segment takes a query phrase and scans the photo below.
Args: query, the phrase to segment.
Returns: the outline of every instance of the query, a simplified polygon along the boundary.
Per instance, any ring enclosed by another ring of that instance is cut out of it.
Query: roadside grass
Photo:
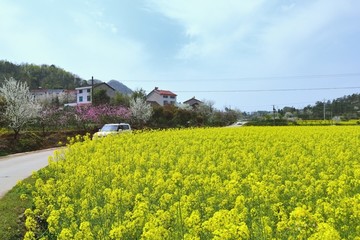
[[[2,240],[14,240],[23,239],[26,230],[25,227],[25,220],[24,211],[32,206],[32,199],[29,198],[31,191],[29,186],[34,186],[36,180],[29,176],[28,178],[20,182],[0,199],[0,235]],[[20,197],[24,194],[28,195],[26,198]]]

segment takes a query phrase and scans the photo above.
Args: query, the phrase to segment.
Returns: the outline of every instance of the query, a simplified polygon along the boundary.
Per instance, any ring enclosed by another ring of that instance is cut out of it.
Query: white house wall
[[[159,94],[155,92],[152,93],[151,92],[147,98],[147,101],[152,101],[156,102],[160,105],[162,106],[164,105],[163,102],[164,101],[163,96],[162,96]]]
[[[91,103],[91,87],[86,87],[88,88],[79,88],[75,89],[77,90],[77,103],[80,104],[84,104]],[[82,93],[79,92],[82,90]],[[82,101],[80,101],[81,99],[82,97]],[[88,98],[89,95],[89,100]],[[89,93],[88,91],[89,89]]]

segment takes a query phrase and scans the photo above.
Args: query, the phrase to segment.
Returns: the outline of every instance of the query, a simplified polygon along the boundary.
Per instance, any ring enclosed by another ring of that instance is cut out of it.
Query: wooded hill
[[[325,115],[325,119],[331,119],[335,117],[340,117],[344,120],[353,119],[360,119],[360,93],[354,93],[354,94],[341,97],[331,100],[325,101],[318,101],[313,105],[308,105],[302,109],[298,109],[291,107],[285,107],[278,111],[281,115],[285,115],[287,113],[292,113],[296,117],[303,119],[324,119],[324,113]]]
[[[45,88],[50,89],[73,89],[80,86],[84,80],[76,75],[54,65],[48,65],[23,64],[15,64],[4,60],[0,60],[0,85],[4,82],[5,78],[8,78],[12,77],[17,80],[21,81],[26,82],[31,89]]]

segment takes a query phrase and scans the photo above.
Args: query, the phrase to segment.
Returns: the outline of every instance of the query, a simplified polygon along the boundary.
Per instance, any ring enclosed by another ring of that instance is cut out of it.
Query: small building
[[[78,105],[85,104],[91,104],[92,102],[92,87],[91,85],[89,86],[80,87],[76,88],[77,94],[77,98],[76,102]],[[93,87],[94,91],[99,90],[106,90],[107,95],[112,98],[113,97],[115,96],[115,89],[106,83],[102,82],[104,83],[93,84],[95,85]]]
[[[200,104],[204,103],[203,102],[195,98],[195,96],[190,99],[183,102],[183,104],[186,104],[194,108],[197,108]]]
[[[34,89],[30,90],[30,92],[34,97],[34,99],[38,100],[42,100],[44,98],[52,98],[60,95],[66,92],[65,91],[64,89],[46,89],[40,88],[38,89]]]
[[[42,102],[50,102],[56,99],[63,103],[67,103],[72,102],[76,100],[76,92],[75,90],[57,89],[44,89],[40,88],[38,89],[34,89],[30,90],[30,92],[34,98],[36,100]]]
[[[92,86],[87,86],[83,87],[79,87],[74,89],[77,91],[77,98],[76,103],[79,104],[90,104],[92,101],[91,97],[92,95]]]
[[[159,87],[156,87],[148,94],[146,99],[148,103],[154,104],[155,103],[159,104],[160,106],[169,105],[169,104],[174,105],[176,104],[176,99],[177,95],[174,93],[168,90],[161,90],[157,88]]]

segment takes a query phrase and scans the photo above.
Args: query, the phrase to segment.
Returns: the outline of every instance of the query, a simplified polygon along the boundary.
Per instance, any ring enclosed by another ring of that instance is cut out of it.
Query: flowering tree
[[[43,106],[37,118],[37,122],[42,129],[44,135],[46,130],[47,129],[57,129],[63,126],[69,125],[68,115],[68,111],[65,110],[54,106]]]
[[[0,95],[5,99],[6,105],[4,116],[8,123],[10,128],[14,130],[14,138],[17,139],[19,133],[23,128],[26,124],[33,120],[38,114],[40,106],[35,100],[33,96],[32,96],[26,83],[24,83],[17,81],[13,78],[5,79],[5,81],[0,89]]]
[[[121,106],[113,106],[106,104],[102,105],[94,106],[91,105],[77,106],[75,112],[77,122],[81,124],[85,130],[89,124],[98,124],[98,125],[107,123],[112,122],[119,122],[129,120],[131,116],[129,109]]]
[[[131,99],[130,102],[130,110],[133,118],[136,123],[140,124],[140,126],[141,126],[150,119],[150,118],[152,114],[152,106],[151,108],[150,104],[146,103],[144,99],[140,97],[136,97],[135,99]]]

